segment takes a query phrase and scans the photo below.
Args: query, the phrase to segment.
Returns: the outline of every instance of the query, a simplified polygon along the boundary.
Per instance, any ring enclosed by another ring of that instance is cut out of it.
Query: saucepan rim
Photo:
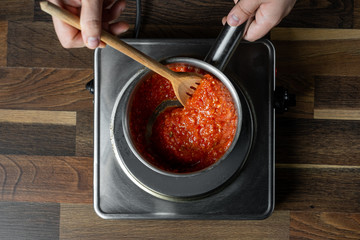
[[[197,171],[186,173],[176,173],[163,170],[158,167],[153,165],[138,151],[133,141],[130,133],[129,122],[129,117],[132,99],[134,93],[135,93],[138,86],[153,73],[152,71],[145,69],[141,72],[129,80],[129,85],[124,87],[131,87],[132,83],[136,82],[130,91],[131,91],[131,94],[127,100],[126,107],[124,110],[123,119],[122,121],[123,125],[124,135],[127,143],[133,153],[144,165],[152,170],[164,175],[176,177],[186,177],[195,175],[200,174],[204,172],[210,171],[214,168],[218,166],[223,162],[233,149],[236,144],[239,137],[241,131],[242,121],[242,109],[240,100],[237,92],[235,86],[231,82],[228,77],[215,67],[210,64],[198,59],[185,57],[171,57],[161,62],[164,64],[173,64],[175,63],[188,65],[199,68],[213,75],[221,81],[226,87],[229,91],[231,95],[235,105],[237,112],[237,119],[236,132],[234,136],[233,140],[229,148],[222,157],[213,164],[203,169]],[[112,117],[112,121],[115,121],[114,117]]]

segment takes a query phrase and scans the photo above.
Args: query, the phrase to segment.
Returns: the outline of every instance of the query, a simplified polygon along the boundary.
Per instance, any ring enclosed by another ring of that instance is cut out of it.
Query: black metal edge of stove
[[[271,190],[268,192],[269,196],[268,197],[270,201],[268,208],[263,215],[257,215],[260,216],[255,218],[252,216],[245,216],[244,219],[249,220],[262,220],[268,218],[274,212],[275,206],[275,159],[275,127],[276,111],[274,103],[275,99],[274,97],[275,93],[276,85],[276,51],[274,45],[269,39],[263,38],[254,42],[249,42],[245,41],[242,43],[260,43],[267,47],[270,54],[268,55],[273,59],[273,63],[271,69],[272,71],[271,75],[272,81],[272,89],[270,98],[272,107],[270,117],[271,125],[272,127],[270,136],[271,138],[271,146],[269,150],[271,151],[271,156],[269,164],[269,177],[268,186]],[[247,101],[248,106],[251,110],[251,116],[253,119],[254,131],[258,131],[258,127],[256,125],[258,124],[257,117],[255,113],[254,107],[251,101]],[[244,91],[245,87],[238,83],[233,84],[238,86],[235,86],[240,89],[246,99],[251,99],[247,91]],[[248,161],[245,161],[243,165],[239,171],[232,177],[236,178],[239,173],[240,175],[244,166],[245,168]],[[255,132],[253,135],[252,143],[256,141],[257,135]],[[249,154],[254,150],[252,145]],[[231,78],[231,76],[228,77]]]
[[[268,194],[271,194],[272,204],[270,211],[271,211],[267,217],[269,217],[273,212],[275,208],[275,187],[276,189],[275,182],[275,162],[276,158],[275,153],[275,148],[276,144],[275,139],[275,130],[276,132],[275,125],[275,112],[275,108],[274,103],[275,102],[270,103],[273,105],[272,114],[273,127],[272,132],[273,132],[272,137],[272,146],[272,158],[271,158],[273,162],[271,164],[271,173],[269,173],[272,178],[271,181],[272,192]],[[273,74],[272,72],[273,78],[273,87],[272,96],[273,102],[274,98],[276,86],[276,54],[274,45],[268,40],[268,45],[271,46],[271,50],[274,57],[273,68]]]
[[[249,216],[245,215],[241,218],[232,215],[219,217],[217,216],[211,216],[205,215],[201,217],[195,217],[192,215],[184,215],[176,217],[171,216],[160,218],[163,219],[204,219],[202,220],[210,219],[226,219],[230,220],[235,219],[248,219],[257,220],[264,219],[271,215],[274,209],[275,201],[275,133],[275,110],[273,107],[272,112],[272,117],[273,125],[272,134],[272,149],[271,147],[272,154],[269,171],[270,171],[269,175],[271,179],[269,179],[269,199],[271,199],[271,204],[270,202],[269,207],[262,216],[258,217]],[[99,187],[98,189],[99,181],[99,170],[98,166],[99,162],[99,153],[97,148],[95,146],[94,151],[94,176],[93,180],[94,184],[94,190],[93,194],[94,198],[94,207],[95,211],[101,218],[106,219],[159,219],[159,215],[153,213],[137,215],[131,214],[109,214],[104,212],[100,209],[99,202]],[[99,89],[98,81],[95,81],[94,108],[98,107],[99,91],[95,89]],[[261,40],[269,49],[274,56],[274,61],[275,59],[275,50],[271,42],[267,40]],[[98,144],[99,137],[97,131],[94,131],[94,145]],[[190,39],[190,42],[194,41],[197,45],[201,41],[208,43],[210,40],[196,39]],[[94,114],[94,127],[99,124],[99,115]],[[272,69],[273,73],[274,84],[272,94],[272,96],[275,89],[275,61]],[[138,43],[147,39],[142,39],[141,41],[129,39],[129,43]],[[146,40],[152,44],[157,42],[161,42],[161,40]],[[99,58],[99,51],[98,48],[95,52],[95,59]],[[177,41],[181,42],[185,39],[166,39],[172,41]],[[95,68],[99,67],[96,59],[94,63]],[[94,78],[98,77],[99,73],[95,71]],[[270,97],[273,99],[273,96]]]
[[[269,124],[272,126],[271,133],[271,145],[270,149],[271,153],[271,156],[269,164],[270,168],[269,169],[269,189],[272,190],[268,192],[269,194],[269,199],[271,200],[271,204],[269,204],[269,208],[266,212],[261,219],[265,219],[269,217],[273,212],[275,208],[275,158],[276,160],[275,151],[275,115],[274,97],[276,86],[276,53],[275,48],[273,44],[270,40],[266,39],[257,40],[263,43],[268,49],[273,60],[272,71],[271,75],[273,80],[272,83],[273,83],[272,88],[270,99],[270,103],[272,107],[270,117],[270,121],[272,121],[272,124]],[[255,125],[258,122],[255,120]],[[257,129],[257,127],[254,128]],[[256,139],[253,140],[256,141]]]
[[[106,219],[107,218],[107,214],[103,212],[100,208],[100,204],[99,185],[99,170],[100,172],[99,165],[99,152],[97,147],[94,147],[94,151],[93,174],[93,206],[96,213],[96,214],[102,218]],[[94,98],[93,102],[94,102],[94,136],[93,143],[94,141],[94,146],[98,146],[99,142],[99,136],[98,131],[95,130],[95,129],[99,129],[98,124],[99,126],[99,116],[97,113],[97,107],[99,103],[99,81],[96,80],[99,79],[99,71],[94,70]],[[100,49],[98,48],[97,48],[94,53],[94,69],[98,69],[100,67],[99,60],[99,54]]]
[[[268,49],[270,54],[269,57],[273,56],[272,57],[273,61],[271,77],[273,81],[271,94],[270,99],[270,103],[272,107],[269,121],[272,121],[272,124],[270,124],[272,127],[270,136],[271,138],[271,146],[269,150],[271,151],[271,155],[269,165],[269,178],[268,187],[272,190],[268,192],[270,201],[269,208],[264,213],[262,217],[254,220],[260,220],[265,219],[272,215],[275,208],[275,158],[276,160],[275,151],[275,114],[274,97],[276,86],[276,52],[275,48],[273,44],[270,40],[264,38],[257,41],[264,44]],[[255,118],[254,124],[258,124],[258,122]],[[257,130],[257,126],[253,127]],[[255,138],[256,138],[257,134],[254,134]],[[250,107],[253,108],[253,106]],[[253,141],[257,140],[255,139]],[[248,97],[250,96],[245,96]]]
[[[271,179],[270,178],[269,185],[269,189],[273,189],[269,192],[269,199],[271,199],[271,204],[266,215],[264,215],[264,219],[270,216],[273,212],[275,208],[275,154],[275,116],[274,97],[276,86],[276,53],[275,48],[271,41],[267,39],[262,40],[265,42],[267,47],[271,53],[274,59],[272,68],[273,89],[271,92],[271,103],[272,109],[271,113],[272,129],[271,128],[272,135],[271,133],[272,142],[271,140],[272,145],[270,149],[272,153],[271,154],[271,158],[269,165],[271,166],[269,169],[269,175]]]
[[[271,100],[272,110],[272,117],[271,115],[272,127],[272,139],[271,144],[272,142],[271,151],[272,151],[270,161],[269,175],[271,179],[270,178],[269,185],[269,189],[273,189],[269,192],[269,199],[271,199],[271,204],[266,215],[264,215],[264,219],[269,217],[273,212],[275,208],[275,158],[276,160],[275,151],[275,124],[275,114],[274,97],[276,86],[276,53],[275,48],[271,41],[267,39],[262,40],[265,41],[266,45],[273,56],[273,60],[274,59],[272,68],[273,89],[271,93],[271,97],[272,101]]]

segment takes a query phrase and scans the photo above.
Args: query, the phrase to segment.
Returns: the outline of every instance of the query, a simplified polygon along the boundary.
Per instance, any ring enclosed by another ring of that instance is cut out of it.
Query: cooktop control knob
[[[274,97],[274,107],[276,111],[276,113],[282,113],[287,112],[289,107],[297,106],[296,105],[296,95],[294,94],[290,94],[287,89],[283,88],[285,87],[277,86],[275,90]]]
[[[88,82],[85,86],[86,90],[87,90],[92,94],[94,94],[94,80],[92,80]]]

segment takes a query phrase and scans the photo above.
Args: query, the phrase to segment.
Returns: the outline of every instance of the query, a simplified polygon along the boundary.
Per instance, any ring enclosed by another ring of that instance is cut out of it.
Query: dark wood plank
[[[15,154],[38,155],[73,156],[75,153],[76,127],[74,126],[57,125],[35,124],[28,124],[14,123],[0,122],[0,154]]]
[[[360,78],[358,77],[326,76],[320,76],[316,77],[315,86],[315,105],[314,116],[315,118],[330,119],[337,119],[360,120]]]
[[[356,93],[358,90],[357,81],[357,72],[356,62],[352,57],[358,58],[358,54],[352,54],[357,49],[352,44],[360,38],[360,31],[357,29],[333,29],[275,28],[271,33],[271,37],[277,47],[278,63],[278,69],[277,80],[279,85],[284,84],[289,87],[289,90],[297,95],[297,106],[291,109],[287,116],[296,117],[311,117],[311,114],[303,114],[312,112],[314,118],[323,119],[335,119],[356,120],[360,120],[360,113],[359,108],[355,104],[344,106],[345,103],[350,101],[353,95],[357,103]],[[337,98],[337,104],[333,101],[328,103],[328,108],[323,105],[329,98]],[[318,47],[309,49],[303,44],[308,44]],[[286,56],[281,55],[286,52],[293,52]],[[341,48],[336,46],[340,43],[344,44]],[[317,101],[317,105],[314,110],[314,101]],[[281,61],[284,59],[290,60],[289,62]],[[290,64],[294,68],[289,71]],[[302,49],[296,49],[300,45]],[[316,93],[317,91],[325,93]]]
[[[33,20],[36,21],[45,21],[50,22],[52,21],[52,17],[48,14],[41,10],[40,5],[39,3],[43,0],[34,0],[33,8],[34,10]]]
[[[278,72],[283,74],[306,75],[345,76],[360,76],[360,68],[357,66],[360,61],[360,52],[357,50],[360,45],[360,40],[356,39],[351,39],[349,40],[340,40],[318,41],[274,41],[277,55],[276,59]]]
[[[344,41],[353,40],[359,39],[360,35],[360,29],[332,29],[320,28],[322,29],[316,28],[298,28],[280,27],[276,27],[271,30],[271,39],[275,41],[321,41],[340,40]]]
[[[312,76],[301,75],[289,74],[283,74],[278,71],[276,78],[276,85],[282,87],[286,88],[290,94],[296,94],[296,106],[289,108],[287,113],[280,116],[283,116],[297,118],[313,118],[314,108],[314,77]]]
[[[161,0],[148,1],[142,0],[142,6],[143,26],[150,24],[173,25],[204,26],[221,25],[222,16],[226,16],[233,6],[233,2],[224,0],[218,1],[205,0],[197,1],[159,1]],[[352,28],[354,24],[353,13],[354,1],[350,0],[339,0],[335,1],[323,0],[314,1],[302,0],[298,0],[290,14],[284,19],[280,25],[288,27],[325,28]],[[127,1],[127,5],[125,10],[120,19],[133,24],[135,21],[136,8],[135,1]],[[40,11],[37,2],[40,0],[36,0],[34,18],[38,21],[51,21],[51,18]]]
[[[291,163],[314,164],[354,165],[359,165],[360,143],[360,121],[323,120],[300,119],[282,118],[276,118],[276,157],[278,163]]]
[[[143,0],[142,5],[143,25],[152,24],[161,24],[170,25],[174,24],[193,25],[221,25],[221,20],[231,9],[233,5],[232,1],[223,0],[217,1],[206,0],[196,1],[187,0],[183,1],[163,1],[159,0],[147,1]],[[126,8],[120,19],[133,24],[135,23],[136,7],[136,1],[127,1]],[[51,18],[42,13],[38,6],[39,0],[35,0],[35,20],[39,21],[50,21]]]
[[[341,240],[352,239],[360,239],[360,213],[350,213],[328,212],[317,212],[313,213],[305,212],[291,212],[290,229],[290,239],[337,239]]]
[[[280,210],[302,211],[321,212],[319,211],[330,212],[346,212],[351,213],[360,211],[359,191],[360,187],[360,167],[347,167],[328,165],[285,165],[279,164],[276,169],[276,204],[275,209]]]
[[[353,28],[353,14],[354,0],[338,0],[334,1],[326,0],[311,1],[307,0],[298,0],[290,14],[283,20],[280,26],[295,27],[320,28]]]
[[[47,67],[70,68],[82,68],[93,69],[93,51],[86,48],[74,49],[65,49],[60,45],[53,26],[51,22],[32,22],[10,21],[8,25],[8,59],[7,64],[11,67]]]
[[[143,23],[141,26],[141,30],[138,38],[216,38],[220,32],[223,26],[219,20],[216,24],[205,27],[202,25],[187,25],[183,23],[176,24],[164,23]],[[131,24],[128,31],[119,36],[124,39],[129,38],[133,38],[134,22],[136,20],[130,19],[129,22],[130,15],[123,17],[125,21]],[[39,13],[40,20],[49,22],[51,19],[50,17],[48,21],[46,16],[42,17]]]
[[[221,25],[221,21],[222,17],[226,16],[233,6],[233,2],[224,0],[218,1],[205,0],[199,1],[193,1],[189,0],[183,1],[167,1],[156,0],[152,1],[145,1],[143,4],[144,24],[150,23],[151,24],[174,24],[197,25],[204,26],[217,25]],[[128,6],[129,12],[134,12],[135,6],[135,1],[129,1]],[[126,11],[123,15],[126,16]]]
[[[59,69],[27,68],[0,68],[0,108],[7,109],[28,109],[57,110],[67,110],[71,111],[82,110],[91,110],[93,107],[92,101],[93,97],[85,88],[86,83],[93,78],[92,70]]]
[[[92,158],[69,157],[37,156],[11,155],[0,155],[0,173],[1,201],[51,202],[58,203],[62,202],[73,203],[92,203]]]
[[[325,108],[326,109],[330,108],[337,109],[360,109],[360,77],[353,77],[331,76],[317,76],[315,83],[315,108],[321,109]]]
[[[360,27],[360,1],[356,0],[354,2],[354,14],[353,12],[354,20],[354,28],[359,29]]]
[[[164,220],[154,221],[149,220],[145,221],[141,220],[101,220],[95,213],[92,205],[85,205],[61,204],[60,239],[109,239],[172,239],[273,239],[280,240],[289,238],[289,212],[285,211],[276,211],[268,219],[260,221],[215,221],[211,220],[207,221],[192,220],[184,221],[168,221]]]
[[[218,24],[206,27],[197,25],[193,25],[189,26],[190,25],[179,24],[175,25],[173,24],[169,25],[161,24],[147,24],[142,27],[140,33],[140,38],[183,38],[200,38],[198,39],[207,38],[216,38],[219,34],[222,28],[222,24]],[[121,37],[128,38],[132,38],[132,27],[128,33],[122,34]]]
[[[8,25],[6,21],[0,21],[0,67],[2,66],[6,66],[7,62],[7,35]]]
[[[91,157],[93,156],[94,148],[94,114],[93,110],[88,112],[79,112],[77,113],[76,136],[76,156],[86,156]]]
[[[34,6],[34,0],[1,0],[0,3],[0,20],[30,20],[30,22],[33,18],[34,12],[33,4]]]
[[[207,37],[215,38],[221,30],[222,26],[221,20],[233,6],[233,3],[225,0],[219,1],[202,0],[201,2],[185,1],[175,1],[171,2],[161,1],[143,1],[142,6],[142,22],[140,36],[142,38],[209,38]],[[136,12],[136,1],[127,1],[127,5],[125,11],[119,19],[130,24],[130,30],[126,33],[122,34],[121,37],[126,38],[132,38]],[[51,17],[47,14],[41,11],[38,3],[41,0],[35,0],[34,20],[38,21],[51,22]],[[170,12],[175,14],[167,14]]]
[[[60,208],[59,204],[47,203],[49,204],[40,203],[0,202],[0,239],[14,239],[19,240],[23,239],[52,240],[59,239],[59,224]]]

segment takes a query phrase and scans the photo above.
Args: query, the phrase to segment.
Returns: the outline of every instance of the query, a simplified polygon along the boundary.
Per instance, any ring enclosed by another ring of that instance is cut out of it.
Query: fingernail
[[[87,38],[87,46],[90,48],[94,48],[98,47],[98,46],[100,42],[98,38],[94,37],[91,37]]]
[[[230,24],[228,25],[234,26],[238,24],[240,20],[236,15],[232,14],[230,18],[229,19],[228,23]]]

